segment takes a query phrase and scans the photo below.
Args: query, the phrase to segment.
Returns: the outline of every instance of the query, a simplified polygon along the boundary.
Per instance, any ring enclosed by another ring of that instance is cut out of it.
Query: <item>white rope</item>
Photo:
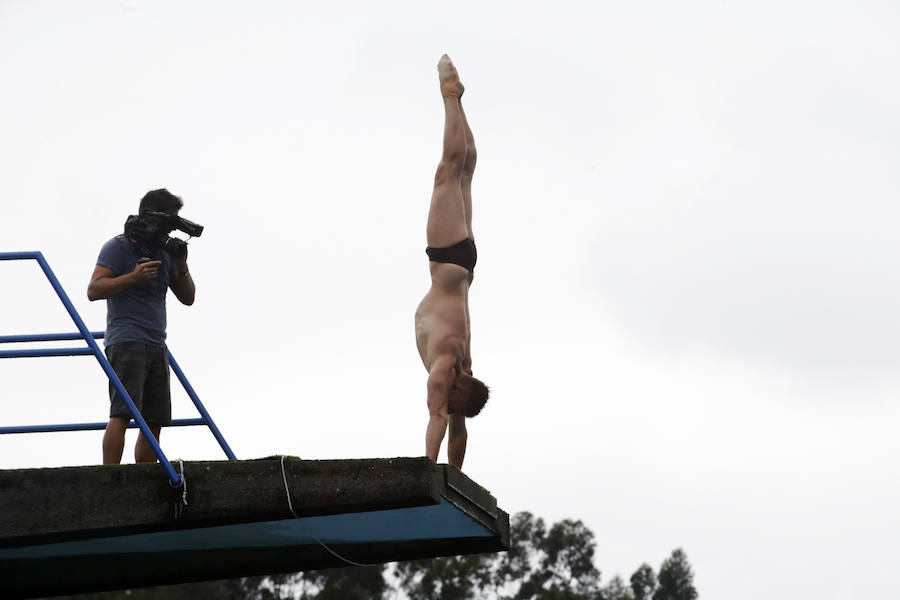
[[[327,551],[340,560],[351,565],[361,567],[368,567],[379,566],[376,564],[358,563],[350,560],[342,556],[330,548],[311,532],[308,534]],[[294,518],[303,526],[303,520],[297,515],[293,509],[284,465],[285,455],[281,455],[281,470],[289,509]]]
[[[298,515],[294,511],[292,505],[289,488],[287,483],[285,470],[284,463],[285,455],[281,455],[281,470],[286,493],[287,500],[289,509],[294,518],[299,519]]]
[[[186,479],[184,473],[184,463],[182,459],[178,459],[180,466],[180,472],[182,483],[182,502],[185,507],[188,505],[187,496],[187,486]]]
[[[176,503],[175,508],[175,519],[178,520],[183,512],[185,507],[188,505],[187,496],[187,486],[186,479],[184,475],[184,463],[182,459],[176,459],[180,465],[180,469],[182,492],[181,504]]]

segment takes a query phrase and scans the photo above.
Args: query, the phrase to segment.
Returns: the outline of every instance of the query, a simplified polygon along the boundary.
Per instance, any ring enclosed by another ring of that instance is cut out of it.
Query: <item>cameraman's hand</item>
[[[136,283],[153,280],[157,277],[159,267],[162,262],[158,260],[140,259],[145,262],[138,262],[132,274]]]
[[[186,272],[188,269],[187,265],[188,249],[187,245],[184,245],[182,253],[173,257],[176,267],[179,272]]]

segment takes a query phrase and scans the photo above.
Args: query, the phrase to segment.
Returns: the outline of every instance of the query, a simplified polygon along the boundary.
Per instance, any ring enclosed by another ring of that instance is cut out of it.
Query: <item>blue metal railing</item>
[[[25,350],[0,350],[0,358],[94,355],[110,381],[124,401],[133,418],[127,427],[139,429],[162,465],[173,487],[182,486],[182,477],[175,471],[99,346],[95,340],[104,337],[103,332],[93,332],[89,331],[40,251],[0,253],[0,260],[36,260],[75,324],[79,333],[13,335],[0,336],[0,343],[17,343],[55,341],[82,340],[87,342],[87,346],[70,348],[48,348]],[[198,419],[174,419],[171,426],[207,425],[229,459],[236,460],[235,456],[176,361],[169,352],[169,364],[202,417]],[[72,431],[105,429],[107,422],[0,427],[0,434]]]

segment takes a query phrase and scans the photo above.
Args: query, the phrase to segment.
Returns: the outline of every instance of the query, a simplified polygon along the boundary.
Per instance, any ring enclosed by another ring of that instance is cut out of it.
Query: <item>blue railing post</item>
[[[102,332],[89,332],[46,260],[40,252],[0,252],[0,261],[30,259],[36,260],[78,329],[79,334],[48,334],[0,336],[0,343],[16,342],[84,340],[88,347],[76,348],[52,348],[33,350],[0,351],[0,358],[47,356],[64,356],[93,354],[110,381],[124,401],[134,420],[128,427],[138,427],[166,472],[173,487],[181,486],[184,482],[167,458],[95,339],[104,337]],[[207,425],[230,460],[236,458],[180,368],[169,353],[170,363],[202,418],[174,420],[172,424],[177,426],[194,425]],[[105,428],[105,423],[82,423],[44,426],[0,427],[0,433],[17,433],[84,430]]]
[[[79,315],[41,253],[37,252],[35,257],[73,321],[93,352],[100,365],[121,396],[144,437],[165,470],[172,486],[178,487],[183,483],[182,478],[174,469],[162,450],[146,422],[134,404],[120,380]]]

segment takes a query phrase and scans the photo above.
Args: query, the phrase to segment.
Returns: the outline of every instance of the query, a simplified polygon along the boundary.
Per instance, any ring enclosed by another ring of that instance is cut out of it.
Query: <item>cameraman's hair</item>
[[[172,194],[165,188],[150,191],[140,200],[139,213],[148,210],[163,212],[172,209],[182,209],[183,203],[181,198]]]
[[[473,417],[479,414],[486,403],[490,395],[490,389],[483,382],[476,378],[471,377],[471,390],[466,405],[465,417]]]

